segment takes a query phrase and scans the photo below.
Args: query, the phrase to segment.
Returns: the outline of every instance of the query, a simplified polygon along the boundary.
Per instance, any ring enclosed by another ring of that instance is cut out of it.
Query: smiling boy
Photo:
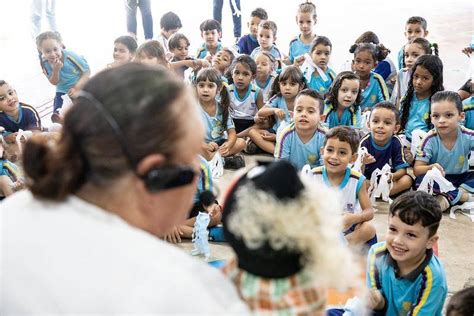
[[[436,233],[442,217],[440,206],[434,197],[422,191],[414,191],[403,194],[390,205],[386,241],[373,245],[369,251],[366,275],[367,285],[370,289],[368,304],[370,308],[385,315],[441,315],[444,302],[447,292],[447,286],[444,268],[437,257],[433,253],[432,248],[438,238]]]

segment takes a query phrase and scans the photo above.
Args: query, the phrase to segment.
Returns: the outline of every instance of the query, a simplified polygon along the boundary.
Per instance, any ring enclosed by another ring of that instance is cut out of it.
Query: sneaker
[[[233,155],[235,156],[224,157],[224,169],[228,169],[235,170],[245,167],[245,162],[244,158],[240,155]]]
[[[253,155],[257,153],[259,148],[258,147],[254,142],[249,139],[248,139],[246,143],[246,147],[244,151],[246,153],[250,155]]]
[[[444,212],[448,210],[451,206],[448,200],[445,196],[441,195],[436,195],[435,198],[438,202],[441,208],[441,211]]]

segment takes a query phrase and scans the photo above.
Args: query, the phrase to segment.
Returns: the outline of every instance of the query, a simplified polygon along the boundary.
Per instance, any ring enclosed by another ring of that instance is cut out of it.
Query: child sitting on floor
[[[325,314],[326,292],[327,287],[345,288],[357,282],[357,265],[349,250],[341,243],[338,234],[338,217],[333,211],[338,201],[338,194],[320,184],[316,185],[300,178],[295,168],[286,161],[278,161],[265,166],[257,166],[235,180],[226,196],[223,213],[224,235],[236,254],[236,258],[227,263],[223,270],[235,284],[240,296],[255,314],[276,315],[321,315]]]
[[[34,107],[20,102],[19,101],[16,91],[6,82],[4,80],[0,80],[0,127],[4,128],[2,135],[4,136],[6,141],[10,143],[15,141],[17,133],[20,129],[25,130],[41,130],[41,121],[38,113]]]
[[[328,186],[340,189],[343,194],[343,207],[344,211],[343,222],[343,232],[349,244],[360,245],[367,243],[369,246],[377,241],[375,228],[370,221],[374,216],[374,212],[371,205],[364,176],[350,168],[348,164],[356,162],[359,143],[359,137],[356,131],[349,127],[343,126],[339,126],[329,130],[326,134],[324,145],[321,149],[321,153],[324,161],[324,166],[318,167],[311,170],[311,173],[314,178],[320,180]]]
[[[400,127],[400,117],[398,109],[390,102],[382,102],[375,105],[371,112],[369,121],[370,133],[361,139],[360,147],[365,147],[369,153],[363,158],[363,164],[364,176],[370,181],[372,174],[377,168],[381,170],[388,163],[391,168],[391,179],[393,186],[390,191],[390,195],[396,195],[401,193],[410,189],[413,183],[412,179],[407,173],[408,164],[405,158],[401,141],[396,134]]]
[[[377,314],[390,315],[426,315],[441,316],[443,307],[447,292],[446,278],[444,269],[438,258],[433,253],[433,246],[438,238],[436,233],[442,217],[440,208],[436,200],[425,192],[416,191],[406,193],[400,196],[390,205],[388,227],[386,235],[386,241],[373,245],[369,251],[366,278],[367,285],[370,289],[368,304]]]
[[[417,153],[416,160],[414,167],[414,174],[417,176],[415,185],[419,186],[423,178],[428,171],[434,168],[438,169],[446,179],[452,183],[456,189],[449,192],[440,194],[439,187],[435,184],[433,188],[433,192],[438,193],[437,198],[443,212],[455,204],[472,201],[474,190],[474,172],[469,171],[468,157],[474,148],[474,132],[460,125],[460,123],[464,118],[464,114],[461,99],[457,93],[450,91],[441,91],[434,94],[431,98],[431,121],[435,128],[426,135]]]
[[[320,116],[323,100],[321,96],[315,91],[311,89],[303,89],[296,97],[294,107],[293,122],[279,133],[277,137],[274,153],[275,159],[283,159],[288,160],[293,163],[298,170],[302,169],[304,165],[308,164],[312,167],[320,166],[322,162],[320,149],[322,148],[327,130],[320,125]]]

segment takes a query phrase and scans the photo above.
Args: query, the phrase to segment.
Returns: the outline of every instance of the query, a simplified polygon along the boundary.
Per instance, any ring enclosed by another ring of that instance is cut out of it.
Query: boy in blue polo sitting
[[[440,206],[434,197],[424,192],[418,191],[411,191],[400,196],[390,205],[388,228],[385,241],[373,245],[369,251],[367,273],[367,285],[370,289],[368,300],[368,306],[376,312],[385,315],[442,315],[442,309],[447,293],[447,286],[444,268],[437,257],[433,253],[432,248],[438,238],[436,233],[441,220],[442,215]]]

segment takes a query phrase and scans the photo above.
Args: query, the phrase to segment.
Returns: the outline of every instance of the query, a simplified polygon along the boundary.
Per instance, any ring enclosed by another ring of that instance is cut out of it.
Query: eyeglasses
[[[164,190],[178,187],[191,184],[198,175],[198,172],[193,168],[189,166],[166,166],[152,169],[148,173],[141,177],[146,183],[149,190],[154,191]]]

